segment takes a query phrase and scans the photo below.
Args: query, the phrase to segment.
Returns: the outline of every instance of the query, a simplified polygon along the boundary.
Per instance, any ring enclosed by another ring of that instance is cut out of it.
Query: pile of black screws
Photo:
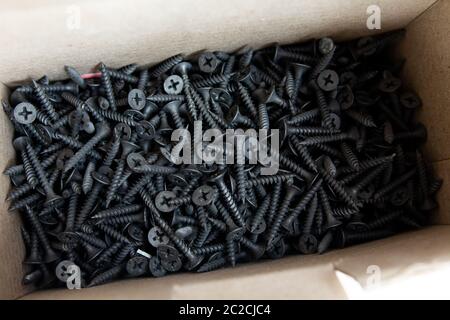
[[[405,33],[401,31],[340,43],[324,38],[299,44],[274,46],[257,50],[246,48],[232,54],[220,51],[204,52],[194,57],[174,56],[150,68],[130,64],[114,70],[101,62],[93,74],[81,74],[67,65],[68,80],[52,82],[46,76],[16,88],[3,106],[15,129],[14,146],[19,164],[7,168],[4,173],[10,177],[13,187],[8,197],[11,211],[19,212],[23,219],[22,231],[27,253],[24,263],[30,267],[22,282],[40,287],[65,286],[73,263],[80,268],[82,287],[89,287],[123,277],[160,276],[183,270],[204,272],[246,261],[279,258],[292,253],[311,254],[387,236],[426,224],[432,210],[437,206],[433,198],[442,183],[425,163],[419,148],[427,139],[426,128],[412,117],[422,103],[417,95],[403,88],[399,75],[404,61],[390,61],[386,50]],[[192,134],[194,121],[201,121],[204,129],[279,129],[281,140],[279,154],[280,169],[276,175],[261,176],[262,164],[175,164],[171,152],[179,143],[170,141],[173,130],[187,128]]]

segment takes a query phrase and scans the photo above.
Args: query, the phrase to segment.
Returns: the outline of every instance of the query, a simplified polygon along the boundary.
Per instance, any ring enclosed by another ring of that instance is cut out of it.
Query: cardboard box
[[[316,256],[292,256],[279,260],[248,264],[204,274],[180,274],[157,279],[153,278],[120,281],[90,289],[72,290],[53,290],[33,292],[21,285],[24,250],[20,234],[18,215],[7,212],[8,202],[0,202],[0,298],[51,299],[73,298],[78,299],[128,298],[135,299],[193,298],[198,299],[228,298],[245,299],[255,298],[286,299],[317,298],[346,298],[351,294],[339,279],[344,273],[364,287],[371,283],[373,265],[380,270],[380,287],[386,287],[421,274],[432,274],[450,268],[450,143],[450,114],[447,109],[450,98],[450,0],[420,0],[314,0],[232,0],[224,1],[194,0],[190,1],[174,0],[133,1],[107,0],[90,1],[76,0],[68,2],[57,0],[23,1],[3,1],[0,5],[0,29],[2,33],[2,45],[0,49],[0,97],[7,97],[9,87],[24,80],[46,74],[53,79],[64,77],[63,67],[66,63],[86,72],[101,60],[114,67],[132,62],[153,63],[179,52],[189,53],[205,49],[234,50],[246,44],[256,47],[274,42],[289,43],[324,36],[331,36],[339,40],[406,27],[407,36],[398,49],[398,53],[408,58],[403,77],[408,85],[422,97],[424,105],[420,112],[421,119],[430,131],[425,153],[433,163],[437,174],[446,180],[439,194],[440,211],[436,213],[433,226],[381,240]],[[11,144],[12,128],[4,113],[0,111],[0,171],[14,162],[14,152]],[[381,30],[370,30],[366,27],[367,7],[375,4],[381,8]],[[10,187],[7,176],[0,176],[0,199],[4,199]],[[430,295],[432,287],[429,282],[416,293]]]

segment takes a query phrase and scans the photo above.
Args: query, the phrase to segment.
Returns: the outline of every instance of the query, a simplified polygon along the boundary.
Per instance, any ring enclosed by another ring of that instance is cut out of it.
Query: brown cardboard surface
[[[433,7],[408,26],[405,40],[399,48],[401,56],[407,57],[403,76],[408,86],[418,92],[423,101],[423,105],[418,114],[420,119],[427,124],[428,134],[428,140],[426,146],[426,155],[432,160],[450,159],[450,114],[449,110],[450,92],[450,43],[449,39],[450,29],[449,19],[450,15],[450,1],[445,0],[439,2]]]
[[[179,52],[193,52],[207,48],[230,50],[248,44],[257,46],[276,41],[285,43],[326,35],[344,39],[374,32],[366,29],[366,7],[377,3],[382,9],[382,32],[407,25],[436,0],[371,0],[343,1],[233,0],[224,2],[201,0],[188,1],[162,0],[149,1],[137,0],[124,2],[119,0],[75,1],[46,0],[38,1],[3,1],[0,5],[0,24],[4,46],[0,47],[0,81],[8,84],[30,77],[38,77],[45,73],[51,77],[62,77],[63,64],[69,64],[85,71],[101,60],[110,65],[116,66],[131,62],[145,63],[159,60]],[[199,298],[345,298],[345,294],[338,282],[334,270],[340,270],[365,283],[367,263],[381,265],[386,282],[400,276],[418,260],[431,268],[448,259],[450,226],[432,228],[330,253],[322,256],[298,256],[199,275],[195,274],[174,275],[163,279],[130,280],[78,291],[56,290],[32,293],[24,298],[85,298]],[[438,113],[448,101],[448,42],[443,45],[428,39],[441,39],[448,34],[449,2],[442,1],[410,25],[404,49],[409,59],[406,76],[411,78],[410,85],[415,88],[424,99],[423,118],[430,128],[431,153],[434,160],[448,158],[449,149],[446,125],[450,119]],[[7,204],[1,203],[0,211],[0,298],[18,297],[26,292],[21,285],[23,250],[17,217],[6,212]],[[0,127],[3,133],[0,143],[0,171],[13,159],[10,127],[4,115],[0,111]],[[445,184],[441,196],[441,207],[446,211],[439,216],[438,222],[448,223],[448,188]],[[66,23],[77,7],[80,11],[80,29],[68,30]],[[6,196],[8,186],[6,177],[0,177],[0,198]],[[448,163],[438,162],[436,167],[448,176]],[[433,74],[443,68],[447,68],[447,73]],[[429,67],[415,69],[421,62]],[[433,93],[436,88],[445,92],[437,94]]]
[[[4,200],[9,190],[9,178],[0,173],[0,268],[0,299],[10,299],[25,293],[25,289],[21,284],[22,275],[23,275],[22,261],[24,257],[24,249],[20,231],[20,223],[18,215],[8,212],[9,203]],[[0,172],[2,172],[7,166],[11,164],[14,157],[14,151],[11,144],[6,142],[12,140],[12,126],[7,118],[6,114],[2,111],[0,114],[0,135],[1,139],[0,156]],[[8,95],[8,90],[4,85],[0,85],[0,100]]]
[[[365,287],[371,274],[367,269],[371,266],[378,266],[381,272],[380,286],[386,285],[393,281],[398,281],[403,277],[432,271],[444,264],[450,264],[450,226],[434,226],[419,231],[407,233],[349,248],[333,251],[323,255],[292,256],[279,260],[244,265],[231,269],[225,269],[203,274],[190,274],[176,275],[158,279],[143,279],[122,281],[88,289],[74,290],[53,290],[29,294],[23,299],[188,299],[325,299],[342,299],[347,296],[337,279],[335,271],[337,270],[349,275]]]
[[[209,0],[155,0],[151,1],[139,0],[123,1],[119,0],[75,1],[47,0],[29,1],[1,1],[0,6],[0,28],[4,45],[0,47],[0,81],[6,83],[46,74],[53,78],[63,76],[63,65],[68,64],[86,71],[102,60],[108,65],[117,66],[130,62],[145,63],[155,62],[179,52],[189,53],[209,48],[232,50],[245,45],[259,46],[276,41],[286,43],[326,35],[342,39],[377,32],[368,30],[366,26],[366,10],[369,5],[379,5],[381,9],[382,29],[386,31],[404,26],[437,0],[355,0],[349,1],[309,0],[246,0],[213,1]]]

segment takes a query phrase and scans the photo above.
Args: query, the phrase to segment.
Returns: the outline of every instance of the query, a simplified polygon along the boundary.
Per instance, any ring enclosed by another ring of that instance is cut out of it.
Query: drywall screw
[[[352,167],[355,171],[359,171],[360,167],[359,161],[356,155],[351,148],[349,144],[345,142],[341,142],[340,146],[341,148],[342,153],[345,159],[351,168]]]
[[[168,77],[167,77],[163,84],[164,90],[167,94],[172,95],[176,95],[180,94],[183,90],[183,80],[180,76],[176,75],[172,75]]]
[[[115,112],[117,110],[115,98],[113,89],[110,77],[110,73],[108,72],[106,67],[104,63],[100,63],[98,68],[101,73],[101,79],[102,85],[105,91],[106,97],[108,100],[111,110]]]
[[[81,89],[86,89],[87,87],[87,85],[85,79],[83,79],[81,75],[74,67],[68,66],[66,65],[64,68],[66,72],[70,79],[76,83]]]
[[[25,206],[25,211],[26,215],[32,226],[42,246],[41,246],[44,251],[44,261],[49,262],[57,260],[60,257],[56,253],[52,248],[45,232],[41,224],[32,210],[30,206]]]
[[[232,194],[226,185],[224,180],[225,170],[216,174],[210,178],[210,181],[216,184],[217,187],[224,200],[227,207],[240,226],[244,226],[245,222],[239,210]]]
[[[333,70],[327,69],[325,69],[318,74],[317,79],[317,84],[319,87],[321,89],[328,92],[328,91],[332,91],[336,89],[339,83],[339,77],[337,73]]]
[[[183,60],[183,56],[179,54],[171,57],[161,62],[150,70],[150,77],[158,78],[159,76],[173,68],[176,65],[182,62]]]
[[[52,205],[56,202],[61,200],[61,197],[56,194],[52,188],[48,180],[45,172],[40,161],[38,159],[35,151],[31,145],[27,143],[26,147],[26,151],[29,157],[32,166],[43,188],[47,198],[46,203],[48,205]]]
[[[292,225],[295,219],[297,219],[298,215],[305,209],[308,204],[314,197],[319,189],[322,185],[323,179],[319,177],[313,184],[305,194],[304,192],[304,194],[299,202],[295,208],[291,211],[286,219],[282,220],[282,225],[286,230],[291,231],[292,231]],[[278,222],[277,221],[278,217],[277,218],[274,223],[274,224]]]
[[[140,89],[132,89],[128,94],[127,102],[130,107],[135,110],[143,110],[146,105],[146,96],[144,92]]]
[[[76,152],[72,158],[67,162],[63,172],[67,172],[71,169],[75,167],[78,163],[80,161],[87,156],[87,155],[94,147],[97,144],[103,139],[107,137],[110,134],[111,130],[108,124],[104,123],[100,123],[96,125],[96,132],[94,136],[80,149]]]
[[[301,189],[294,185],[288,185],[285,195],[281,203],[279,208],[278,213],[274,218],[274,220],[271,225],[267,238],[267,247],[272,248],[275,243],[274,242],[282,224],[288,211],[289,206],[294,198],[301,194]]]
[[[26,102],[22,102],[17,105],[14,109],[14,117],[17,122],[23,124],[29,124],[33,123],[36,119],[37,115],[37,111],[35,107],[30,103]]]
[[[119,275],[123,270],[124,266],[120,264],[120,265],[115,266],[99,274],[91,280],[87,286],[88,287],[93,287],[104,283],[110,281],[115,278],[119,276]]]
[[[26,146],[30,143],[30,140],[26,137],[19,137],[14,140],[13,144],[15,149],[19,152],[20,152],[23,164],[23,167],[28,184],[34,189],[37,185],[38,184],[38,180],[35,174],[33,167],[26,150]]]
[[[33,80],[32,85],[33,83],[33,89],[37,99],[46,112],[50,118],[54,121],[58,120],[59,117],[57,112],[55,110],[53,105],[49,99],[47,95],[41,87],[37,82]]]

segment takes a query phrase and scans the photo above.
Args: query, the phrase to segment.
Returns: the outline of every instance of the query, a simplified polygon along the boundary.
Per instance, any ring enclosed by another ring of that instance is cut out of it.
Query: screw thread
[[[393,190],[404,183],[409,180],[416,174],[418,168],[414,168],[394,180],[389,184],[377,191],[372,197],[376,200],[380,198],[387,193]]]
[[[36,176],[31,162],[25,150],[24,149],[21,153],[23,164],[23,166],[25,173],[26,178],[28,183],[33,189],[37,187],[38,181]]]
[[[258,105],[258,124],[260,129],[264,129],[268,130],[270,129],[270,125],[269,120],[267,109],[265,104],[262,103]]]
[[[345,159],[351,168],[352,167],[355,171],[359,171],[360,167],[359,161],[356,155],[353,151],[348,143],[344,142],[342,142],[341,145],[341,150],[343,155]]]
[[[215,74],[200,80],[195,81],[191,83],[192,87],[196,88],[207,87],[213,87],[218,84],[221,84],[225,82],[228,82],[230,78],[230,74]]]
[[[152,71],[150,72],[150,76],[153,77],[157,78],[164,73],[168,71],[173,67],[183,61],[183,59],[182,55],[178,54],[179,55],[172,56],[153,67]]]
[[[139,82],[139,78],[135,76],[116,70],[109,68],[107,68],[107,70],[109,77],[117,80],[121,80],[132,84],[136,84]]]
[[[111,109],[114,113],[117,109],[115,100],[113,87],[111,81],[109,72],[107,70],[106,66],[102,63],[101,62],[99,66],[99,70],[101,73],[101,82],[103,87],[105,91],[106,97],[110,105]]]
[[[128,238],[121,234],[121,232],[120,232],[110,225],[102,224],[95,225],[107,235],[116,240],[125,243],[130,243],[130,241]]]
[[[99,285],[112,280],[113,279],[119,276],[123,269],[123,265],[118,265],[116,266],[111,268],[106,271],[101,273],[92,279],[87,287],[91,287]]]
[[[230,212],[233,217],[238,223],[240,226],[244,226],[245,222],[237,207],[232,194],[231,193],[228,189],[223,181],[221,181],[217,183],[217,185],[219,190],[222,195],[225,204],[230,211]]]
[[[30,205],[40,200],[41,200],[41,196],[39,193],[35,193],[22,199],[14,202],[10,207],[9,209],[10,211],[18,209],[23,209],[25,206]]]
[[[45,140],[42,136],[42,135],[33,124],[26,124],[25,126],[24,124],[25,130],[25,131],[29,133],[39,144],[46,146],[49,144],[49,141]]]
[[[188,196],[179,197],[171,200],[167,203],[171,206],[177,206],[175,207],[181,206],[187,204],[191,202],[192,198],[191,196],[187,195]]]
[[[168,175],[176,172],[178,168],[173,167],[169,167],[158,165],[152,165],[147,164],[134,168],[135,172],[142,173],[160,175]]]
[[[226,240],[226,246],[227,258],[232,267],[234,267],[236,264],[236,258],[235,243],[234,239],[230,238]]]
[[[263,220],[271,203],[272,195],[268,193],[258,208],[252,220],[249,228],[251,232],[254,232],[257,228],[258,226]]]
[[[100,193],[103,188],[103,185],[97,182],[94,185],[86,200],[85,201],[82,206],[78,216],[77,216],[75,228],[77,228],[84,223],[95,204],[98,199]]]
[[[141,71],[139,75],[139,80],[137,85],[137,89],[144,91],[149,80],[149,73],[148,69],[145,69]]]
[[[95,162],[89,162],[86,167],[83,178],[82,183],[82,190],[84,194],[88,194],[92,189],[94,182],[94,178],[93,180],[92,174],[95,170]]]
[[[50,118],[54,121],[58,120],[59,117],[47,95],[40,85],[37,82],[33,81],[33,87],[35,95],[37,99],[46,112]]]
[[[112,201],[114,197],[116,192],[120,186],[120,182],[121,182],[124,169],[125,165],[125,162],[122,158],[118,163],[111,182],[108,188],[106,195],[106,206],[109,207],[109,206]]]
[[[239,81],[237,84],[239,93],[245,107],[252,116],[252,117],[256,119],[258,117],[258,113],[255,105],[247,89]]]

